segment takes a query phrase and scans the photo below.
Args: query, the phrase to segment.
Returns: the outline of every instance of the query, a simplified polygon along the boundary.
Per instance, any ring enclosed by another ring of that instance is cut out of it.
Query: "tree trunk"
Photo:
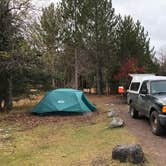
[[[99,40],[100,42],[99,35],[99,30],[98,25],[99,27],[98,19],[99,21],[98,6],[98,1],[96,1],[95,4],[96,5],[95,8],[95,32],[96,48],[96,77],[97,81],[96,79],[97,83],[97,93],[98,95],[102,95],[102,74],[101,63],[100,61],[101,59],[99,55],[99,45],[100,47]]]
[[[109,95],[110,93],[109,82],[106,78],[106,94]]]
[[[50,76],[53,77],[51,79],[52,83],[52,87],[55,88],[55,80],[54,76]]]
[[[102,95],[103,91],[102,82],[102,71],[100,63],[97,63],[97,69],[96,70],[97,74],[96,72],[97,80],[97,93],[98,95]]]
[[[5,98],[5,102],[4,109],[7,110],[12,110],[13,106],[13,93],[12,95],[13,88],[12,81],[12,77],[10,76],[7,81],[8,83],[8,87],[7,92]]]
[[[76,47],[75,49],[75,89],[78,89],[79,88],[78,81],[78,74],[79,76],[78,71],[78,51]]]
[[[3,99],[0,95],[0,112],[4,111],[3,110],[2,101],[3,103]]]

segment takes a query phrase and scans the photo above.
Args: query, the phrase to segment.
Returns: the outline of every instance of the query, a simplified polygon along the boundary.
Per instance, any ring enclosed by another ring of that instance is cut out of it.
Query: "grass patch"
[[[95,116],[91,118],[84,118],[80,120],[80,117],[54,117],[62,120],[56,122],[52,121],[48,121],[48,123],[41,123],[36,127],[34,127],[28,130],[20,130],[25,126],[14,124],[8,124],[6,121],[1,123],[1,127],[5,130],[9,130],[10,135],[10,139],[6,141],[0,141],[0,162],[2,166],[19,166],[23,165],[27,166],[32,165],[39,165],[43,166],[47,165],[66,166],[110,166],[118,166],[120,165],[129,166],[133,164],[126,164],[117,162],[112,160],[112,148],[118,144],[126,144],[137,143],[137,141],[133,135],[125,128],[111,130],[107,127],[110,121],[107,117],[105,112],[107,108],[103,103],[100,103],[98,99],[94,99],[93,103],[97,103],[100,113]],[[150,162],[145,165],[152,165]],[[26,113],[26,109],[22,108]],[[44,116],[39,118],[45,118]],[[22,122],[18,122],[19,124]]]

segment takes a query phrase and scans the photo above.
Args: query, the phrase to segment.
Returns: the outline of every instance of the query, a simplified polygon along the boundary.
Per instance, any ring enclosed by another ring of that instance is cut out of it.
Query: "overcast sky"
[[[144,27],[148,31],[151,38],[151,45],[155,46],[156,50],[158,51],[158,50],[166,48],[166,1],[164,0],[138,0],[113,0],[113,6],[116,10],[116,13],[120,13],[123,15],[125,15],[130,14],[135,20],[139,19]]]
[[[155,47],[157,51],[161,49],[166,49],[166,0],[119,0],[113,0],[113,6],[115,9],[117,14],[119,13],[122,15],[128,15],[130,14],[134,19],[135,20],[139,19],[144,27],[145,27],[145,30],[148,31],[151,39],[151,45]],[[60,0],[33,0],[38,6],[42,7],[46,6],[49,2],[57,2]]]

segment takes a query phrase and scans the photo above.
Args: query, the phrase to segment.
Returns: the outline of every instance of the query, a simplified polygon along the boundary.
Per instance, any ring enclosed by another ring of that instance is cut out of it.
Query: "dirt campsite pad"
[[[110,118],[107,117],[108,109],[110,107],[107,103],[112,102],[112,97],[102,97],[90,96],[90,100],[97,105],[98,111],[92,114],[78,115],[69,115],[37,116],[31,115],[30,112],[33,107],[42,97],[37,98],[36,101],[28,101],[15,103],[15,108],[10,114],[0,114],[0,162],[2,166],[10,165],[14,166],[17,165],[53,165],[60,166],[64,165],[69,166],[118,166],[120,165],[129,166],[133,164],[120,163],[112,160],[112,148],[119,144],[130,144],[139,143],[138,139],[129,131],[127,127],[116,129],[109,129],[108,126],[110,122]],[[145,165],[154,165],[151,161],[151,157],[147,152],[146,156],[147,160]]]

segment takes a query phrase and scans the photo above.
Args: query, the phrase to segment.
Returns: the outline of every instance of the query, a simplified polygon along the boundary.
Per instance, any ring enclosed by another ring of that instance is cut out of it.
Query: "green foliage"
[[[29,87],[37,87],[36,85],[42,84],[46,88],[73,87],[74,83],[78,84],[78,88],[96,87],[99,95],[106,89],[112,90],[109,87],[116,87],[116,80],[114,80],[114,76],[120,72],[120,66],[124,65],[124,60],[132,58],[136,59],[139,67],[142,66],[148,73],[152,72],[154,73],[158,71],[159,65],[155,58],[155,53],[154,48],[151,47],[149,35],[139,21],[135,22],[131,16],[127,16],[123,17],[115,15],[114,9],[110,0],[83,0],[62,0],[59,4],[55,5],[52,3],[47,7],[43,8],[40,17],[34,21],[28,20],[28,11],[30,8],[30,0],[0,0],[0,73],[2,78],[0,82],[1,87],[5,86],[6,91],[9,90],[9,80],[15,84],[11,88],[18,89],[18,91],[13,94],[18,94],[22,92],[28,92]],[[20,88],[21,86],[26,88]]]
[[[87,22],[87,27],[88,33],[86,33],[87,37],[87,43],[89,47],[89,49],[95,49],[99,50],[99,51],[103,49],[110,48],[111,41],[113,38],[113,34],[116,23],[116,17],[114,11],[114,10],[112,7],[112,2],[110,1],[105,0],[103,1],[95,0],[97,1],[89,1],[88,8],[89,6],[89,16]]]
[[[37,36],[41,41],[43,60],[46,70],[50,73],[53,80],[57,80],[56,84],[60,83],[61,86],[72,87],[77,76],[80,79],[79,84],[85,84],[89,87],[92,86],[97,87],[98,94],[102,93],[104,87],[112,86],[111,82],[114,82],[113,78],[119,71],[119,67],[124,63],[124,59],[131,58],[136,58],[139,66],[143,66],[146,72],[153,72],[158,70],[158,66],[154,58],[155,53],[153,48],[151,48],[148,33],[145,32],[144,28],[139,21],[135,22],[130,15],[123,18],[120,16],[116,16],[114,9],[112,6],[112,2],[107,0],[102,1],[96,0],[95,1],[87,0],[83,1],[79,0],[63,0],[56,8],[53,4],[42,10],[42,15],[38,26],[40,37]],[[73,73],[76,73],[75,77]],[[87,83],[80,83],[85,82]]]
[[[131,16],[125,16],[123,19],[120,15],[118,21],[117,34],[117,38],[119,53],[119,59],[120,65],[124,59],[129,58],[134,58],[138,60],[139,65],[143,66],[144,67],[146,72],[152,72],[155,67],[154,59],[155,51],[154,53],[154,48],[151,48],[150,43],[150,39],[147,32],[145,32],[144,28],[139,21],[135,22]]]
[[[10,10],[9,9],[9,5],[8,1],[4,0],[1,0],[0,3],[0,21],[1,19],[0,24],[0,51],[5,51],[11,49],[11,40],[13,36],[13,28],[14,28],[12,24],[12,14],[6,11]]]
[[[51,77],[52,85],[53,88],[55,88],[55,79],[57,74],[56,71],[58,61],[59,57],[59,50],[61,49],[62,45],[61,39],[62,31],[62,21],[60,13],[60,8],[59,7],[55,7],[53,3],[51,3],[50,6],[47,7],[42,9],[42,14],[40,18],[39,19],[39,23],[36,23],[34,24],[37,29],[36,29],[34,33],[32,33],[32,38],[36,37],[35,38],[34,40],[35,44],[41,53],[42,57],[41,56],[41,61],[45,67],[44,67],[43,71],[46,72],[44,71],[48,72]],[[40,47],[39,45],[40,42]]]
[[[23,20],[25,19],[28,10],[30,6],[29,0],[22,0],[21,2],[17,0],[13,1],[14,0],[1,0],[0,3],[0,74],[3,79],[0,80],[0,86],[2,87],[0,90],[0,111],[2,108],[2,101],[4,101],[5,102],[4,109],[11,109],[12,105],[13,88],[13,84],[16,77],[24,71],[22,70],[31,70],[35,65],[36,67],[36,58],[34,58],[35,54],[34,55],[33,51],[28,43],[25,38],[26,33],[25,32],[23,33],[24,29],[23,29],[25,25]]]
[[[43,43],[46,47],[47,51],[51,51],[52,50],[57,51],[55,50],[59,49],[60,38],[61,22],[61,18],[59,8],[57,7],[52,3],[47,7],[42,9],[42,15],[40,19],[41,30],[41,34],[43,41]]]
[[[89,13],[87,20],[87,25],[86,40],[87,48],[91,53],[91,54],[89,58],[91,62],[94,66],[94,70],[96,74],[96,78],[97,90],[99,94],[101,94],[103,90],[103,76],[107,74],[109,70],[108,69],[110,65],[110,58],[112,62],[112,57],[114,56],[116,51],[115,44],[115,28],[117,21],[114,11],[112,7],[112,2],[107,0],[101,1],[97,0],[95,1],[88,1],[89,10],[88,15]]]
[[[78,48],[83,47],[84,43],[84,38],[86,31],[85,27],[87,23],[87,13],[88,7],[87,0],[81,1],[83,0],[62,0],[61,6],[62,16],[64,24],[64,32],[63,30],[64,36],[63,34],[64,43],[68,43],[70,45]]]

